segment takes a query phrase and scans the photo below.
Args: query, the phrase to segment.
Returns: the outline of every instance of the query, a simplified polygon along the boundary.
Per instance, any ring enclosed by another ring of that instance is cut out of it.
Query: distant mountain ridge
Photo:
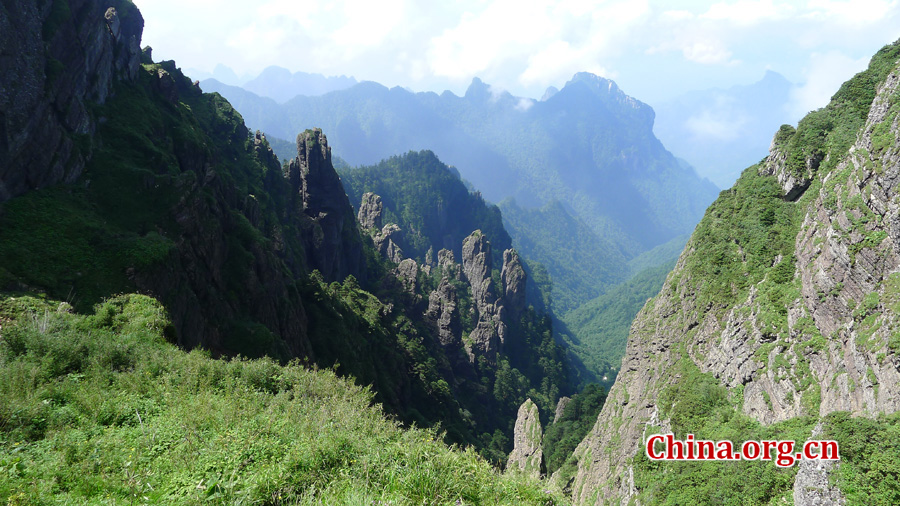
[[[299,95],[312,96],[317,96],[333,91],[349,88],[357,83],[356,78],[344,76],[325,76],[321,74],[301,72],[300,71],[292,73],[287,69],[276,66],[270,66],[263,70],[257,77],[242,85],[243,88],[258,95],[271,98],[277,102],[283,103]]]
[[[267,67],[253,78],[246,74],[239,76],[230,68],[219,63],[211,73],[196,69],[186,69],[185,73],[200,81],[202,86],[210,91],[218,91],[216,87],[222,85],[243,89],[261,97],[269,98],[279,103],[285,102],[299,95],[318,96],[329,92],[349,88],[359,82],[352,76],[326,76],[322,74],[299,71],[293,73],[288,69],[275,65]]]
[[[657,119],[654,132],[675,155],[683,158],[696,168],[700,175],[708,178],[722,189],[731,187],[744,168],[757,162],[767,155],[772,132],[785,123],[796,123],[798,118],[792,117],[788,109],[793,84],[780,74],[771,70],[766,72],[762,79],[752,84],[728,88],[693,91],[656,105]]]
[[[298,96],[281,105],[243,90],[205,81],[202,85],[206,91],[219,91],[235,105],[249,125],[274,137],[289,138],[293,132],[312,126],[324,128],[336,153],[351,165],[370,165],[388,157],[414,150],[431,149],[440,159],[453,166],[490,201],[499,202],[512,196],[523,209],[538,207],[555,200],[565,203],[576,218],[613,245],[610,257],[594,258],[582,250],[573,252],[573,263],[578,266],[613,261],[620,255],[628,259],[691,230],[718,191],[713,184],[698,177],[692,169],[681,165],[653,134],[654,111],[649,106],[625,94],[613,81],[587,73],[578,73],[557,92],[540,101],[515,96],[475,79],[461,98],[452,93],[414,93],[399,87],[389,89],[371,81],[316,97]],[[589,298],[597,295],[602,283],[619,283],[621,279],[591,279],[595,292],[584,295]],[[552,257],[532,259],[551,267]]]

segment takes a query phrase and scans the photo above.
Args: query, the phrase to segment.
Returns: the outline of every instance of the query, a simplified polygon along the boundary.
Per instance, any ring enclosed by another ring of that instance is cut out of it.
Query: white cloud
[[[885,18],[892,11],[897,9],[899,3],[895,0],[809,0],[807,6],[809,10],[806,16],[819,19],[828,18],[839,23],[862,24],[876,22]]]
[[[697,41],[681,48],[684,58],[689,61],[704,64],[722,64],[731,62],[732,53],[724,47],[724,45],[717,41]]]
[[[516,95],[539,96],[548,85],[560,86],[577,71],[588,71],[619,80],[627,94],[652,93],[653,89],[675,90],[674,86],[706,87],[754,80],[768,67],[798,81],[817,68],[808,55],[839,51],[853,61],[869,56],[883,44],[900,35],[899,0],[697,0],[681,2],[654,0],[471,0],[425,3],[408,0],[334,0],[327,2],[304,0],[262,0],[254,5],[241,0],[136,0],[146,19],[145,42],[154,46],[156,59],[176,59],[181,66],[209,70],[222,62],[240,74],[255,73],[270,65],[331,75],[340,74],[418,89],[462,91],[475,75]],[[815,86],[811,84],[797,96],[813,97]]]
[[[811,56],[809,64],[805,71],[806,82],[792,90],[789,113],[798,120],[810,111],[823,107],[828,104],[832,95],[839,89],[841,84],[857,73],[865,69],[868,65],[869,57],[854,59],[838,51],[831,51],[823,54],[815,53]]]
[[[750,25],[766,21],[783,19],[789,16],[794,9],[791,5],[784,3],[775,4],[772,0],[741,0],[731,3],[721,2],[711,5],[708,11],[700,16],[702,18],[721,21],[725,21],[739,25]]]
[[[520,98],[517,104],[516,103],[515,109],[523,112],[528,110],[534,105],[535,101],[531,99],[527,98]]]

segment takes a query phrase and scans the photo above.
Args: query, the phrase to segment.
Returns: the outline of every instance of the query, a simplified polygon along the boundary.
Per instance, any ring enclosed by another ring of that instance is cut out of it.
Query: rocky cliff
[[[900,51],[894,44],[875,55],[868,70],[844,85],[827,108],[812,113],[795,128],[785,127],[776,135],[768,159],[747,169],[732,189],[723,192],[701,221],[658,296],[648,301],[632,326],[620,373],[593,430],[575,451],[580,463],[573,488],[574,499],[581,504],[637,502],[651,504],[679,497],[700,503],[715,503],[713,495],[726,496],[746,486],[769,489],[750,503],[799,498],[797,504],[807,504],[803,483],[829,483],[823,469],[817,479],[809,463],[784,472],[747,463],[714,463],[700,483],[676,486],[674,477],[702,471],[682,462],[671,468],[648,462],[640,448],[648,434],[669,432],[744,439],[760,433],[801,440],[811,437],[814,422],[838,410],[866,418],[900,409],[900,329],[897,325],[900,297],[900,143],[898,139]],[[730,480],[727,474],[737,476],[745,485]]]
[[[136,80],[141,56],[139,44],[144,20],[129,0],[113,0],[103,3],[86,0],[55,0],[46,2],[5,2],[0,5],[0,47],[4,48],[0,63],[0,202],[33,189],[45,187],[60,182],[72,182],[80,176],[92,153],[90,137],[96,130],[98,120],[89,112],[93,104],[103,104],[114,91],[114,83],[118,81],[132,82]]]
[[[544,469],[542,446],[542,431],[538,407],[528,398],[519,408],[514,431],[514,447],[507,462],[507,469],[514,469],[536,478],[540,477]]]
[[[303,230],[307,256],[307,267],[321,271],[326,280],[342,280],[349,274],[364,282],[366,276],[362,254],[362,245],[351,205],[332,163],[330,146],[324,133],[319,128],[300,133],[297,138],[297,157],[289,161],[286,176],[291,185],[296,204],[312,221],[312,226]]]

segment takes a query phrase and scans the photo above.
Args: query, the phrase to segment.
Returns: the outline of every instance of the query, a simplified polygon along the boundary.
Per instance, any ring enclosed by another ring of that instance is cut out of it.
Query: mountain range
[[[318,97],[297,97],[281,105],[237,87],[228,87],[212,81],[201,82],[205,90],[223,93],[252,125],[280,138],[297,128],[316,125],[328,130],[337,154],[351,165],[372,164],[386,157],[412,150],[429,149],[458,171],[491,202],[515,199],[515,205],[524,209],[540,208],[551,201],[563,202],[561,218],[592,232],[590,240],[605,243],[600,248],[579,244],[561,256],[553,252],[533,252],[532,259],[546,265],[560,287],[583,285],[567,296],[557,291],[556,298],[562,313],[602,293],[603,288],[625,280],[627,273],[612,266],[603,274],[583,276],[589,265],[615,265],[690,231],[716,193],[714,185],[698,177],[692,169],[677,161],[652,134],[654,113],[648,106],[626,95],[611,81],[582,72],[544,101],[524,99],[496,89],[476,79],[461,98],[451,93],[413,93],[401,88],[388,89],[376,83],[366,82]],[[555,228],[551,218],[528,213],[534,220],[513,229]],[[581,278],[564,274],[572,266],[583,273]]]
[[[300,97],[272,110],[285,112],[300,102],[343,134],[340,160],[325,129],[302,128],[280,143],[246,127],[241,114],[219,93],[205,93],[171,61],[154,61],[152,48],[140,46],[144,18],[129,0],[55,0],[40,5],[0,2],[0,73],[0,500],[10,504],[208,503],[309,504],[896,504],[900,498],[900,142],[900,41],[885,47],[820,110],[774,131],[768,156],[746,168],[731,189],[720,192],[691,232],[690,218],[709,186],[653,138],[653,111],[600,77],[582,73],[541,102],[528,102],[475,81],[465,96],[420,94],[363,83],[316,98]],[[840,460],[804,460],[785,467],[765,458],[680,462],[652,460],[644,444],[655,434],[700,440],[835,441]],[[579,307],[557,315],[554,296],[581,273],[607,283],[591,301],[586,282],[564,303]],[[439,148],[471,146],[461,158],[482,168],[446,163]],[[436,149],[400,149],[417,128]],[[610,259],[610,265],[584,267],[589,254]]]

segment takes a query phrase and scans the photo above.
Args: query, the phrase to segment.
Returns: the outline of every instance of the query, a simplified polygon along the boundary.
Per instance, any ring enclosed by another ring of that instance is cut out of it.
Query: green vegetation
[[[792,501],[792,490],[797,467],[778,468],[773,461],[704,461],[682,462],[650,461],[641,449],[633,459],[635,482],[641,504],[656,505],[779,504],[783,501]],[[743,400],[735,397],[710,374],[701,373],[689,358],[684,357],[676,367],[679,379],[660,394],[660,418],[669,418],[676,438],[683,439],[689,433],[694,434],[695,440],[730,440],[738,446],[748,440],[776,439],[781,440],[792,440],[800,444],[808,438],[816,419],[809,417],[800,417],[766,427],[745,415],[733,404]],[[648,437],[655,432],[648,430]]]
[[[746,169],[732,189],[722,192],[719,198],[712,204],[688,244],[696,252],[686,257],[686,265],[679,275],[688,277],[689,291],[696,300],[695,306],[703,310],[713,308],[728,308],[746,295],[750,287],[762,281],[777,257],[787,258],[793,255],[794,242],[799,226],[797,204],[783,200],[783,192],[774,177],[759,176],[756,166]],[[786,276],[769,279],[775,286],[791,281]],[[680,285],[676,279],[672,287]]]
[[[625,352],[627,338],[634,318],[643,307],[649,298],[656,296],[675,262],[672,260],[660,266],[648,269],[634,276],[631,280],[611,288],[604,294],[592,300],[562,317],[562,324],[556,326],[571,351],[585,364],[586,379],[599,382],[609,387],[614,382],[621,359]]]
[[[463,239],[476,230],[482,230],[492,244],[494,267],[501,267],[503,251],[512,247],[511,239],[503,226],[499,209],[485,202],[478,192],[470,193],[456,171],[446,166],[430,151],[419,151],[391,157],[373,166],[341,169],[340,173],[352,205],[358,208],[364,193],[373,192],[382,197],[384,224],[395,223],[403,230],[401,247],[407,257],[424,260],[429,249],[433,250],[431,261],[436,262],[437,251],[442,248],[452,249],[459,263]]]
[[[171,339],[184,348],[205,347],[215,356],[269,357],[283,364],[297,357],[373,388],[372,398],[404,424],[438,428],[448,442],[474,446],[494,462],[505,462],[518,405],[529,395],[545,410],[570,389],[565,353],[553,340],[549,319],[530,311],[511,324],[516,340],[497,364],[480,363],[461,374],[453,370],[460,357],[447,355],[440,346],[420,304],[436,281],[422,274],[419,293],[412,295],[390,281],[390,266],[365,244],[367,279],[360,284],[352,276],[335,284],[308,270],[303,235],[310,226],[285,180],[280,166],[243,126],[241,116],[218,94],[199,95],[172,62],[151,63],[146,55],[136,83],[117,82],[114,97],[89,112],[100,121],[97,136],[77,139],[94,154],[78,182],[32,192],[4,203],[0,222],[0,289],[28,290],[71,303],[77,313],[86,314],[111,295],[139,290],[154,293],[172,317]],[[443,245],[445,233],[458,233],[457,254],[463,238],[477,227],[490,234],[496,252],[510,245],[497,210],[467,190],[455,175],[428,152],[399,157],[382,165],[394,164],[407,186],[398,185],[398,216],[411,220],[405,229],[418,245]],[[177,100],[160,92],[160,74],[174,80]],[[438,213],[444,213],[443,229],[424,227]],[[466,286],[459,293],[461,307],[472,307]],[[465,327],[471,313],[461,312]],[[414,229],[435,235],[412,235]],[[291,339],[285,338],[284,329],[293,330]]]
[[[503,214],[503,222],[515,239],[516,249],[526,258],[545,265],[552,281],[551,299],[555,314],[562,316],[610,289],[614,285],[625,281],[628,271],[623,254],[609,239],[596,233],[585,223],[574,215],[560,202],[552,201],[540,208],[529,209],[518,206],[514,200],[508,199],[499,204]]]
[[[854,231],[864,238],[848,250],[852,262],[861,249],[878,247],[886,234],[870,232],[865,225],[878,219],[859,196],[852,196],[842,187],[851,176],[852,166],[839,173],[834,172],[849,150],[865,120],[877,88],[900,57],[900,44],[893,44],[875,54],[868,69],[844,84],[827,107],[810,113],[795,129],[785,125],[778,133],[774,143],[784,155],[789,173],[809,185],[788,196],[773,177],[759,175],[759,166],[748,167],[732,189],[724,192],[708,210],[688,244],[691,254],[685,257],[685,268],[669,279],[673,297],[690,298],[697,313],[684,316],[699,323],[710,313],[719,317],[749,296],[751,289],[757,289],[753,307],[741,309],[747,318],[753,312],[767,342],[761,345],[755,357],[777,381],[788,380],[801,396],[800,403],[806,415],[765,427],[742,413],[743,388],[727,389],[712,374],[702,374],[683,348],[679,363],[667,373],[674,381],[660,393],[660,418],[669,420],[677,438],[692,432],[696,439],[742,441],[768,439],[803,441],[812,433],[822,401],[822,390],[814,381],[806,353],[824,349],[826,342],[810,317],[799,318],[791,336],[787,324],[787,307],[800,296],[794,249],[802,218],[812,202],[822,194],[827,210],[845,209],[850,230],[836,230],[845,237]],[[651,462],[640,450],[633,460],[638,498],[642,504],[763,504],[790,503],[796,467],[781,470],[772,462]],[[899,417],[853,418],[847,413],[833,413],[824,419],[824,437],[839,441],[842,459],[832,483],[838,485],[850,504],[897,504],[900,470],[896,464],[900,449],[895,443]],[[881,325],[878,319],[884,305],[895,304],[894,279],[888,278],[884,300],[874,292],[849,305],[858,326],[857,346],[875,353],[882,344],[872,337]],[[821,301],[839,295],[844,284],[836,283],[833,289],[818,294]],[[895,141],[876,129],[874,147]],[[865,372],[870,382],[878,380],[871,368]],[[773,399],[763,392],[763,400],[772,408]],[[851,392],[858,386],[851,380]]]
[[[607,393],[603,386],[595,384],[589,384],[578,394],[574,395],[564,409],[559,418],[554,419],[544,432],[543,450],[548,476],[561,468],[565,468],[561,473],[561,483],[566,483],[574,474],[577,464],[573,454],[575,449],[593,427],[607,397]]]
[[[852,417],[847,412],[836,412],[825,417],[823,427],[823,438],[838,441],[840,453],[840,463],[835,474],[830,479],[830,483],[837,485],[846,498],[846,505],[859,505],[886,506],[900,503],[900,420],[900,414],[881,415],[874,419],[862,417]]]
[[[124,295],[99,304],[92,315],[68,314],[65,304],[24,296],[0,298],[0,455],[0,502],[7,504],[306,504],[337,503],[370,504],[556,504],[564,502],[557,494],[546,492],[540,483],[518,475],[501,475],[473,451],[446,447],[435,430],[403,429],[385,418],[369,392],[335,376],[334,372],[310,370],[295,363],[283,366],[268,359],[214,360],[204,351],[183,352],[165,341],[168,324],[162,305],[143,295]]]

